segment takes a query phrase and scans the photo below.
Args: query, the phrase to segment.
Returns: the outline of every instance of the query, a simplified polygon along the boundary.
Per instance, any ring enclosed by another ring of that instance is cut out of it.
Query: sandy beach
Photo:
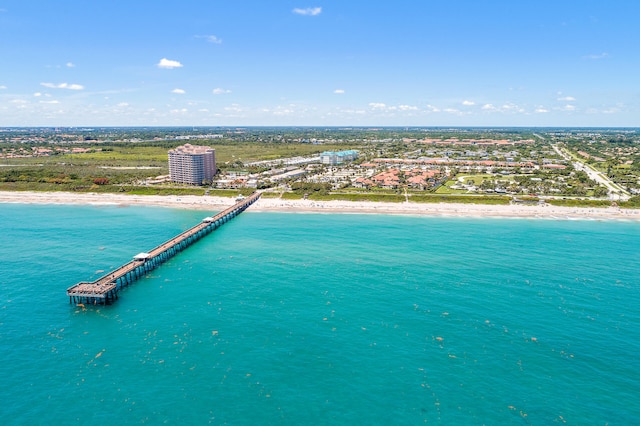
[[[266,212],[319,213],[388,214],[421,215],[451,217],[494,217],[607,220],[640,220],[640,209],[622,209],[615,207],[595,208],[560,207],[548,205],[494,205],[443,203],[398,203],[302,200],[287,200],[272,198],[262,198],[248,210]],[[235,204],[235,198],[208,196],[149,196],[118,194],[79,193],[57,192],[0,192],[0,203],[112,205],[122,206],[139,205],[214,211],[218,211]]]

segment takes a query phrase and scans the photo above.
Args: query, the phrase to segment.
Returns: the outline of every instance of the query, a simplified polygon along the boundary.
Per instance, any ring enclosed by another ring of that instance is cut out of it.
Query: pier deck
[[[70,299],[70,303],[107,304],[117,299],[119,290],[127,286],[182,250],[186,248],[239,214],[260,198],[261,193],[255,192],[250,196],[239,201],[237,203],[212,217],[208,217],[198,224],[145,253],[141,253],[135,256],[133,260],[106,274],[92,282],[80,282],[68,288],[67,293]]]

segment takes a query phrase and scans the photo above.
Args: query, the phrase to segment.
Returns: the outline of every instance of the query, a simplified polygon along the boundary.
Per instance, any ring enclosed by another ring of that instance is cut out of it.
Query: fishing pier
[[[198,224],[147,252],[139,253],[129,262],[112,271],[92,282],[80,282],[67,289],[67,294],[70,299],[70,303],[85,304],[108,304],[118,299],[118,291],[129,285],[184,249],[221,226],[242,212],[260,198],[261,193],[255,192],[251,196],[241,199],[237,203],[212,217],[206,217]]]

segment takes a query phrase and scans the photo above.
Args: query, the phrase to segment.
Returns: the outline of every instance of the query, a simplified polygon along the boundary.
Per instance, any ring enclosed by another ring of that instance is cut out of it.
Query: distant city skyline
[[[0,57],[4,58],[0,78],[0,126],[511,126],[640,127],[639,29],[640,3],[623,0],[601,1],[556,1],[398,0],[393,2],[337,1],[259,1],[221,2],[189,0],[169,4],[147,1],[63,0],[42,3],[22,0],[0,0]]]

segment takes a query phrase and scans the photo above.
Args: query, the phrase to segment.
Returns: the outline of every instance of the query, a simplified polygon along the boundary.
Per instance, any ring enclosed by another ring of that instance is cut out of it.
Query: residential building
[[[186,144],[169,151],[169,158],[170,180],[174,182],[196,185],[201,185],[212,180],[217,171],[215,159],[215,150],[207,146],[195,146],[190,144]]]
[[[339,152],[327,151],[323,152],[320,156],[321,162],[322,164],[333,165],[341,164],[347,161],[352,161],[358,158],[358,150],[346,150],[344,151],[337,151]]]

